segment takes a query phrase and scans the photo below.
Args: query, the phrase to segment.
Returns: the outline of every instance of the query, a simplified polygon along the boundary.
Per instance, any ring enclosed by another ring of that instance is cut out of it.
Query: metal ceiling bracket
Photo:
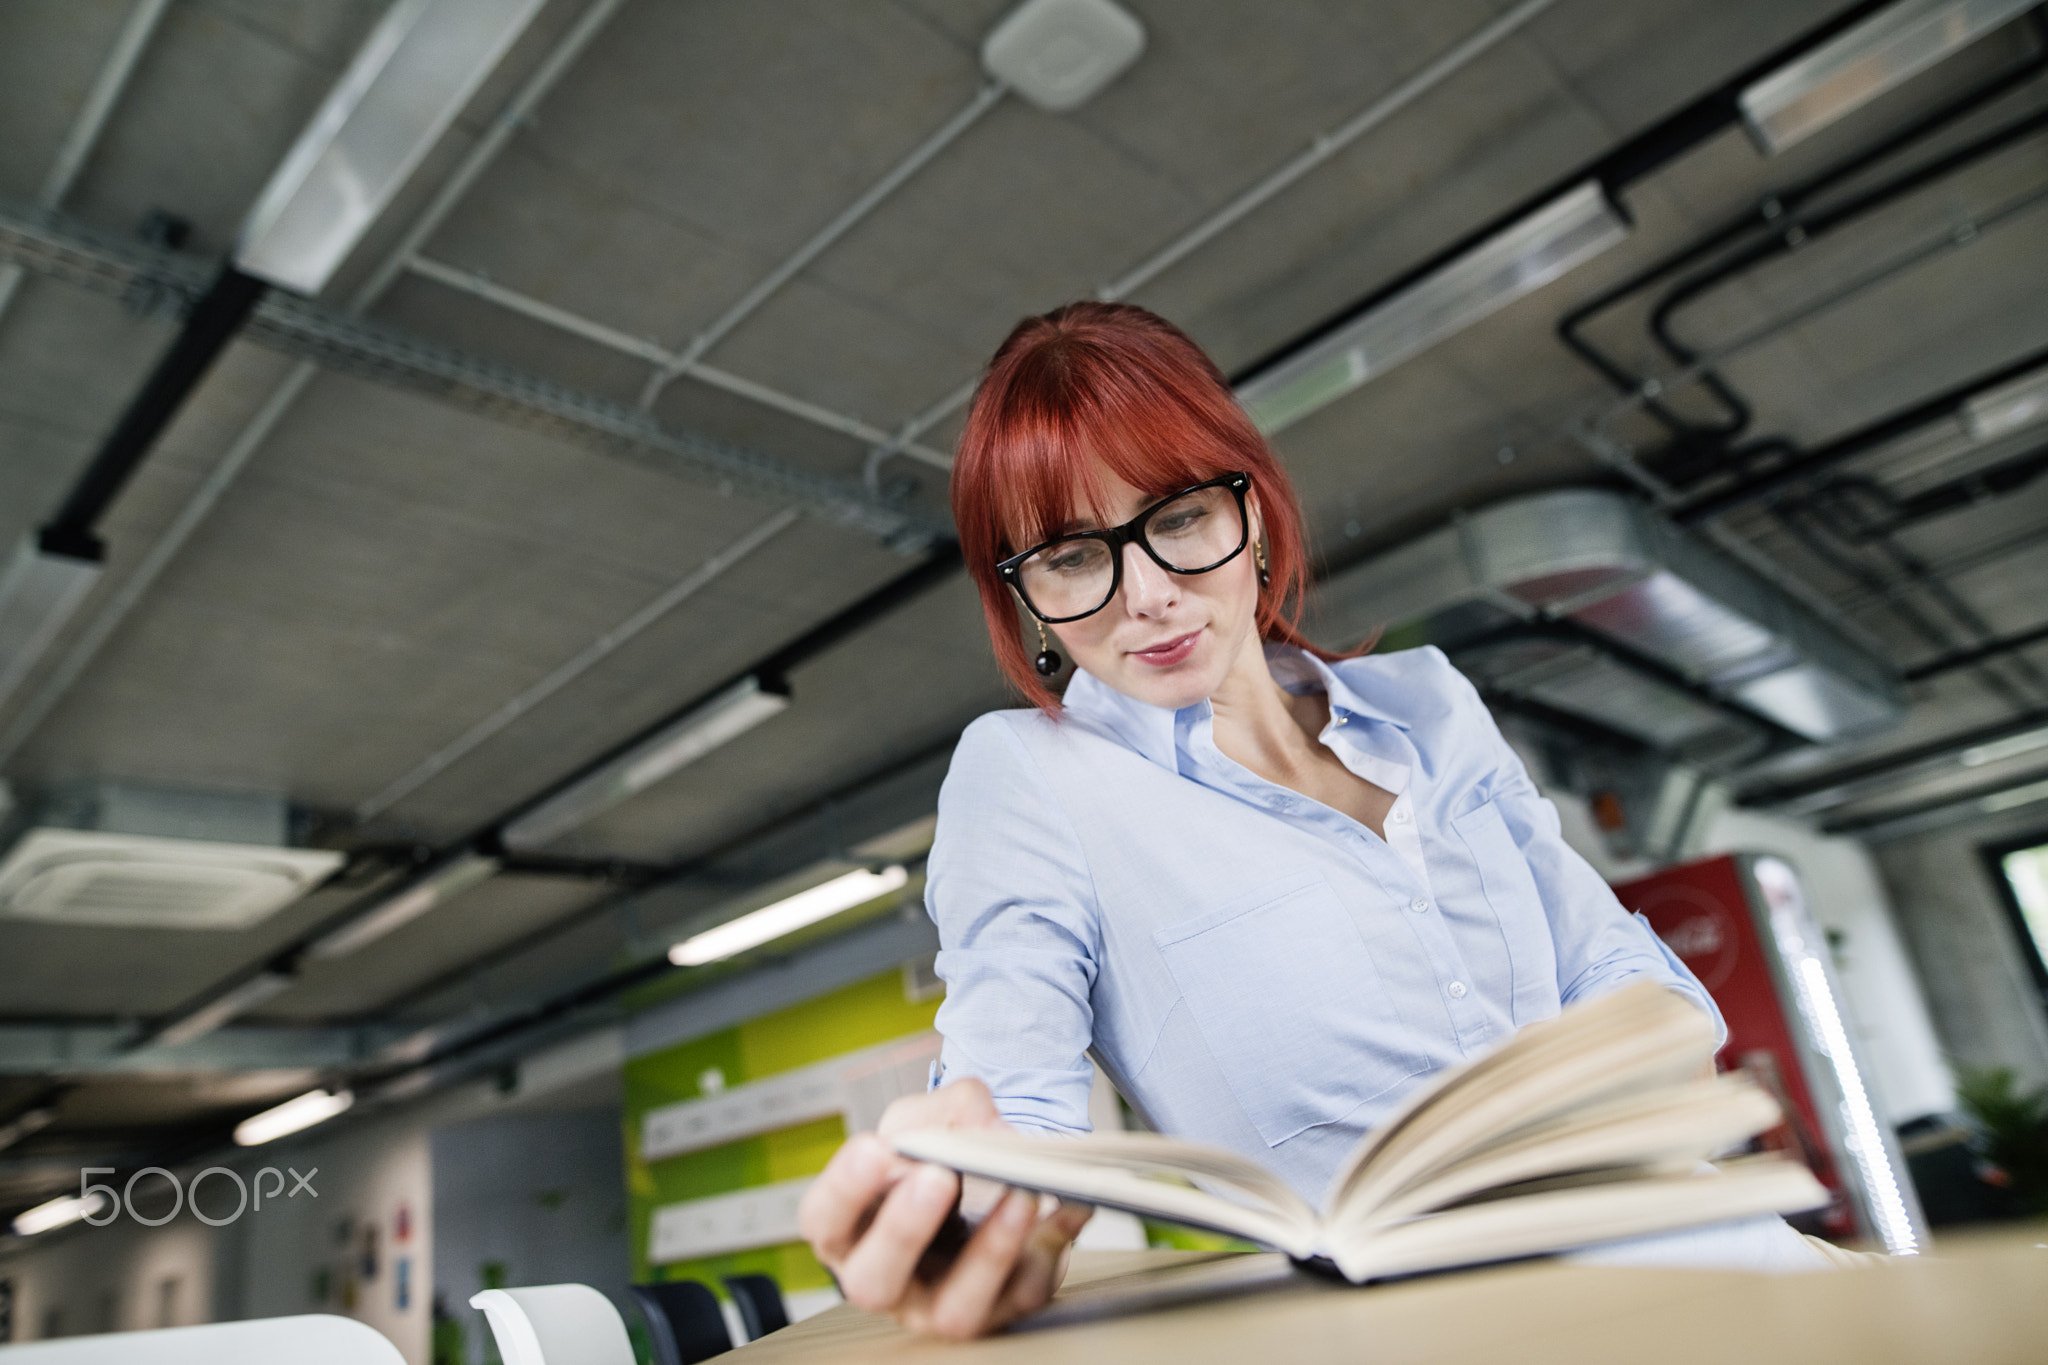
[[[257,307],[242,332],[247,339],[326,368],[432,396],[490,417],[735,493],[797,507],[814,516],[875,536],[903,553],[913,553],[953,534],[943,514],[897,505],[868,492],[858,481],[812,473],[733,443],[664,427],[644,412],[461,351],[360,320],[340,310],[273,291]],[[204,288],[206,263],[98,235],[57,215],[0,204],[0,259],[117,298],[153,291],[195,299]]]

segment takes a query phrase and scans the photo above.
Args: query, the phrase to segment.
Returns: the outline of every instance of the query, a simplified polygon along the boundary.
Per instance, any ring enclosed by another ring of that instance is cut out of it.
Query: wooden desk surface
[[[742,1348],[742,1365],[995,1365],[1004,1362],[1138,1365],[1215,1359],[1273,1365],[1326,1361],[1507,1365],[1659,1365],[1735,1361],[1744,1365],[1905,1362],[1976,1362],[2039,1365],[2048,1361],[2048,1225],[2011,1233],[1946,1241],[1933,1254],[1863,1269],[1787,1277],[1708,1271],[1596,1269],[1538,1261],[1359,1290],[1300,1277],[1263,1290],[960,1343],[918,1337],[846,1305]],[[1182,1278],[1274,1275],[1278,1257],[1219,1258],[1175,1251],[1079,1253],[1060,1301],[1071,1302]]]

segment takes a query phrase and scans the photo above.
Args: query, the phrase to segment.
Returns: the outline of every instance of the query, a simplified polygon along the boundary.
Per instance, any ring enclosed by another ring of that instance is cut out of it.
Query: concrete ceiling
[[[353,814],[778,508],[350,375],[317,376],[178,554],[4,768],[22,794],[92,778],[287,794],[331,841],[362,850],[429,850],[461,839],[880,588],[912,563],[859,531],[802,518],[589,671],[366,821]],[[1489,0],[1126,0],[1150,35],[1143,59],[1087,107],[1059,117],[1007,98],[704,357],[720,368],[889,431],[969,380],[1018,317],[1092,293],[1505,10]],[[628,0],[426,244],[424,255],[627,335],[679,348],[976,94],[978,45],[1008,0]],[[552,847],[585,870],[500,876],[350,959],[316,966],[258,1012],[268,1020],[431,1022],[459,1009],[508,1010],[658,950],[662,928],[920,813],[953,733],[1004,698],[971,589],[957,576],[795,668],[792,709]],[[1137,292],[1235,370],[1267,354],[1831,16],[1833,0],[1565,0]],[[1729,129],[1629,189],[1629,242],[1287,430],[1277,439],[1325,562],[1344,565],[1502,495],[1614,477],[1564,431],[1613,396],[1553,335],[1569,307],[2026,55],[2030,37],[2006,30],[1776,160]],[[188,221],[187,251],[214,257],[383,7],[374,0],[174,0],[63,212],[100,232],[128,233],[155,211]],[[1987,231],[1750,348],[1725,367],[1765,431],[1820,442],[2048,343],[2048,210],[2018,209]],[[31,274],[0,322],[0,536],[9,544],[49,515],[175,332],[176,322]],[[1934,569],[1964,563],[1944,585],[1899,587],[1902,560],[1866,545],[1825,559],[1770,512],[1746,509],[1728,523],[1907,664],[1974,639],[1957,606],[1994,633],[2032,627],[2048,594],[2048,541],[1986,560],[1983,547],[2042,527],[2048,490],[2032,489],[1902,531],[1898,547]],[[372,858],[349,885],[323,891],[245,934],[136,933],[0,923],[0,1017],[159,1018],[259,964],[399,873]],[[2048,186],[2048,138],[2034,137],[1705,297],[1679,324],[1703,348],[1787,316],[1887,257]],[[107,579],[0,721],[9,722],[152,547],[291,367],[289,359],[240,341],[201,385],[106,519]],[[0,198],[32,199],[128,7],[122,0],[15,0],[0,15]],[[432,280],[408,276],[380,300],[373,320],[628,405],[641,394],[647,363]],[[742,444],[794,467],[859,480],[867,444],[684,377],[654,407],[664,426]],[[335,300],[353,291],[581,12],[585,0],[552,0],[335,283]],[[2015,660],[1920,685],[1904,725],[1851,751],[1780,759],[1785,773],[1883,752],[2048,703],[2041,678]],[[1919,440],[1872,452],[1856,468],[1938,481],[1984,452]],[[1951,141],[2048,106],[2048,80],[2017,89],[1943,137]],[[896,497],[943,509],[944,474],[900,457],[882,467]],[[1636,308],[1597,326],[1619,357],[1658,370]],[[634,900],[605,866],[688,866],[685,882]],[[153,1123],[186,1115],[160,1086],[136,1101]],[[1615,429],[1653,449],[1655,432],[1625,416]],[[957,417],[923,437],[948,448]]]

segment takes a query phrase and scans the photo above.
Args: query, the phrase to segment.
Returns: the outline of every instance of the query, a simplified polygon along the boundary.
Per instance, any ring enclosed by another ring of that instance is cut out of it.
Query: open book
[[[1776,1101],[1744,1077],[1698,1079],[1715,1050],[1712,1025],[1696,1005],[1647,981],[1570,1009],[1557,1019],[1526,1027],[1495,1050],[1436,1076],[1360,1142],[1336,1176],[1320,1212],[1259,1163],[1221,1149],[1147,1133],[1101,1133],[1069,1138],[1031,1137],[1004,1130],[921,1129],[890,1137],[901,1154],[1012,1185],[1242,1237],[1333,1268],[1352,1282],[1557,1251],[1761,1214],[1797,1212],[1825,1204],[1830,1196],[1803,1166],[1774,1155],[1707,1163],[1779,1121]]]

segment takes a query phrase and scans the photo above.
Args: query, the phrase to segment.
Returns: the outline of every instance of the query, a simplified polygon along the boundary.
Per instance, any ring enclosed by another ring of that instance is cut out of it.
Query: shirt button
[[[1395,824],[1406,824],[1410,818],[1410,814],[1406,808],[1398,808],[1393,811],[1391,818]]]
[[[1467,994],[1467,988],[1463,983],[1454,981],[1447,987],[1447,993],[1454,999],[1461,999]]]
[[[1411,901],[1410,906],[1411,910],[1419,913],[1429,910],[1429,902],[1426,898],[1418,897]]]

